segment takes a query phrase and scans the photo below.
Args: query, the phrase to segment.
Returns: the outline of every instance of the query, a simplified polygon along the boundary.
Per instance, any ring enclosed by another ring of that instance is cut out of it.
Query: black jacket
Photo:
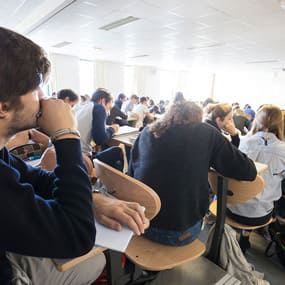
[[[182,125],[176,126],[170,129],[159,138],[155,138],[148,128],[144,129],[135,143],[131,152],[131,158],[129,166],[129,174],[148,185],[156,191],[160,197],[162,206],[160,212],[151,222],[151,227],[165,230],[182,231],[192,226],[203,217],[208,209],[209,200],[208,173],[209,168],[212,167],[225,176],[245,180],[254,180],[256,176],[256,169],[254,163],[235,147],[218,131],[214,128],[204,123],[197,123],[190,125]]]

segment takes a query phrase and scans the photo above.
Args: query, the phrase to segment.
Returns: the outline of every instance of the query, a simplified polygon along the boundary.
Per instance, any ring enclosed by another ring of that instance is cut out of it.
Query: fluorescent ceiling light
[[[276,60],[264,60],[262,61],[254,61],[246,62],[246,64],[254,64],[269,63],[275,63],[280,61]]]
[[[140,19],[140,18],[135,17],[131,16],[124,18],[113,22],[99,28],[100,29],[107,31],[117,28],[130,23],[136,21]]]
[[[212,48],[222,46],[226,44],[224,43],[214,43],[216,44],[205,45],[193,47],[188,48],[188,50],[204,49],[208,48]]]
[[[130,57],[128,57],[133,59],[136,58],[141,58],[150,56],[146,54],[145,54],[141,54],[143,55],[139,55]]]
[[[72,42],[62,41],[64,42],[61,42],[57,44],[52,46],[52,47],[57,48],[61,48],[66,46],[72,44]]]

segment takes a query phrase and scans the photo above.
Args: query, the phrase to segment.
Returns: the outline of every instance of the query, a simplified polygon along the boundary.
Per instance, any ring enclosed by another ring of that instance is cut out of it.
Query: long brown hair
[[[264,131],[274,133],[279,140],[283,140],[284,135],[283,130],[284,132],[284,119],[281,111],[279,107],[275,105],[270,104],[266,104],[262,106],[257,110],[257,111],[250,134],[254,134],[260,131]]]
[[[187,125],[198,122],[202,122],[202,109],[198,105],[193,102],[189,101],[185,101],[184,103],[173,104],[164,116],[159,120],[155,122],[149,126],[149,130],[157,137],[161,137],[166,131],[172,127],[179,125]]]

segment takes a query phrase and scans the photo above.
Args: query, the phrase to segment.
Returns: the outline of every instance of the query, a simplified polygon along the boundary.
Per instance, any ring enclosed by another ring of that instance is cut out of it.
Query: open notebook
[[[119,132],[115,133],[116,136],[119,135],[127,134],[137,132],[139,131],[139,128],[136,128],[128,126],[121,126],[118,131]]]

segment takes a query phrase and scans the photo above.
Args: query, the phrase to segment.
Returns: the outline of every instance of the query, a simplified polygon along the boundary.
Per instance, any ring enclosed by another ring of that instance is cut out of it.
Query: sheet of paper
[[[126,227],[125,227],[120,231],[116,231],[108,228],[97,222],[95,218],[96,234],[95,246],[100,246],[108,248],[116,251],[123,252],[126,250],[127,246],[133,235],[133,231]]]
[[[118,131],[115,135],[121,135],[135,132],[139,131],[139,128],[136,128],[128,126],[121,126]]]

